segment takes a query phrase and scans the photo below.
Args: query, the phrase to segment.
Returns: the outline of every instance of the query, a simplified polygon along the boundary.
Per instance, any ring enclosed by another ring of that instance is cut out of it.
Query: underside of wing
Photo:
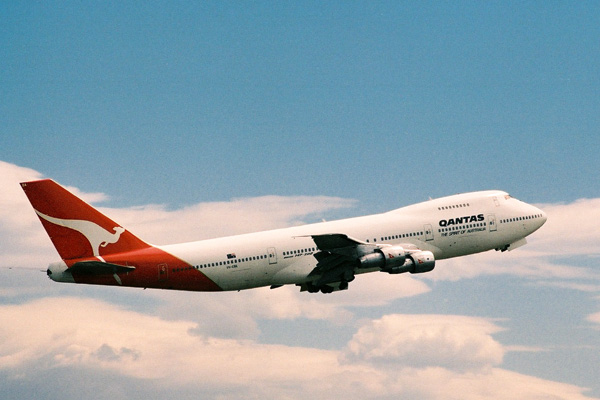
[[[317,265],[309,275],[312,281],[301,286],[302,291],[330,293],[337,290],[344,290],[348,288],[348,283],[355,279],[355,270],[360,267],[360,263],[359,259],[363,255],[373,252],[377,246],[349,237],[348,235],[335,233],[337,234],[310,235],[319,250],[314,255],[318,262]]]
[[[338,290],[344,290],[348,288],[348,283],[354,280],[356,273],[375,271],[381,271],[393,274],[406,272],[419,273],[431,271],[434,267],[435,261],[433,254],[429,251],[422,251],[410,243],[403,246],[384,244],[372,244],[355,239],[340,233],[311,235],[319,251],[313,255],[318,261],[316,266],[308,276],[312,280],[301,285],[301,291],[329,293]]]

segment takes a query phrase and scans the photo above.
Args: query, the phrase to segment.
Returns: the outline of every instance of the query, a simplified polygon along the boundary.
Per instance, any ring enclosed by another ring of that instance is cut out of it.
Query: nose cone
[[[547,220],[547,214],[543,211],[537,207],[533,207],[534,209],[534,215],[538,216],[534,219],[536,223],[534,231],[540,228],[540,227],[544,225]]]
[[[540,226],[544,224],[547,220],[547,215],[544,211],[540,210],[540,211],[542,215],[542,219],[541,217],[542,222]]]

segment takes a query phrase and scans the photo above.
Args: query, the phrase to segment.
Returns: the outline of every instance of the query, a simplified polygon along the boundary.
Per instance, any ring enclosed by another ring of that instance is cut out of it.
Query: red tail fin
[[[150,246],[80,199],[53,181],[48,179],[21,183],[23,189],[59,254],[63,260],[97,257],[101,259],[105,255],[147,248]]]

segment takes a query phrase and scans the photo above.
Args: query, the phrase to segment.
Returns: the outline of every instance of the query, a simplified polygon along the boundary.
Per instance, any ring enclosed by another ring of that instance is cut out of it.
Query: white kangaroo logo
[[[65,219],[54,218],[35,210],[38,215],[42,218],[53,224],[65,227],[79,232],[86,237],[92,248],[94,257],[95,256],[100,258],[99,251],[100,246],[105,247],[109,244],[117,243],[121,234],[126,230],[119,226],[113,228],[114,234],[93,222],[83,220]]]

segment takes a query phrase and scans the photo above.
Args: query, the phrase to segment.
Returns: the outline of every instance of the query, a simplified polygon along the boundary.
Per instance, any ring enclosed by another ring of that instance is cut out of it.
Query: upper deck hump
[[[461,193],[443,197],[432,199],[419,203],[399,208],[388,212],[389,213],[394,213],[408,211],[414,212],[432,210],[457,208],[461,208],[470,203],[483,200],[487,198],[507,196],[507,192],[499,190],[484,190],[486,191],[481,191]]]

